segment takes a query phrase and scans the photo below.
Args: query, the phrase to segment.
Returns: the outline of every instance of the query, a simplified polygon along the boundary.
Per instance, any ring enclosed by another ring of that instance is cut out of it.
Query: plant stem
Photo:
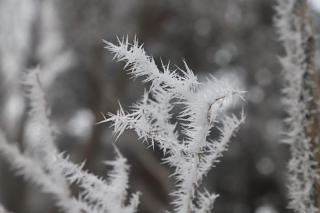
[[[295,12],[299,20],[299,26],[296,28],[299,29],[302,40],[302,46],[305,57],[305,59],[301,67],[305,70],[303,78],[303,88],[311,99],[306,103],[307,108],[305,132],[307,137],[310,139],[314,153],[315,160],[317,163],[317,170],[320,170],[320,113],[319,109],[320,97],[319,78],[318,75],[315,61],[315,57],[316,47],[315,40],[312,28],[310,13],[307,0],[296,0],[294,13]],[[320,210],[320,186],[319,181],[316,181],[315,186],[315,199],[316,205]]]

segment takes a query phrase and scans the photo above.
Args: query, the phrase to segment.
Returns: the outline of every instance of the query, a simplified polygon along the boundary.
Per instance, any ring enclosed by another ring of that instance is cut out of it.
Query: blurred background
[[[115,42],[117,37],[128,36],[131,41],[135,35],[144,46],[149,55],[153,55],[158,65],[163,61],[182,67],[184,58],[189,66],[200,78],[212,74],[219,78],[226,78],[247,92],[245,106],[247,120],[231,143],[230,149],[226,152],[218,165],[211,170],[204,183],[208,190],[221,194],[215,204],[214,213],[282,213],[291,212],[287,210],[286,185],[286,162],[289,157],[288,146],[281,143],[282,118],[286,117],[281,102],[281,91],[282,77],[278,58],[283,52],[273,25],[275,0],[160,0],[0,0],[0,128],[4,130],[9,140],[17,143],[22,148],[31,129],[27,113],[28,107],[24,98],[21,84],[23,73],[32,68],[37,67],[41,69],[40,77],[51,111],[51,119],[56,132],[59,149],[70,154],[74,162],[86,161],[86,168],[96,174],[105,176],[110,168],[105,167],[102,161],[114,159],[112,130],[108,124],[94,125],[103,119],[100,113],[115,112],[120,101],[125,108],[141,96],[144,89],[139,79],[131,81],[122,70],[123,64],[112,62],[112,55],[105,50],[102,39]],[[161,152],[147,148],[139,142],[134,132],[127,132],[115,143],[131,165],[130,182],[131,191],[142,191],[141,202],[138,213],[158,213],[171,208],[168,194],[174,190],[174,180],[167,176],[173,171],[165,165],[161,164]],[[0,156],[0,201],[10,210],[17,213],[53,213],[58,212],[51,197],[42,193],[33,185],[14,175]],[[320,1],[314,0],[309,2],[313,13],[313,21],[316,31],[320,32]]]

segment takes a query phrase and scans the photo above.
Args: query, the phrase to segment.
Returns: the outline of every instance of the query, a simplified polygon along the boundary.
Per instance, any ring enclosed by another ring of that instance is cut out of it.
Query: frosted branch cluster
[[[67,156],[58,152],[54,140],[52,128],[48,117],[49,113],[39,79],[38,70],[33,70],[26,76],[25,83],[28,98],[30,102],[30,115],[31,124],[36,126],[35,132],[38,134],[29,143],[25,144],[24,152],[22,152],[14,145],[9,144],[2,133],[0,131],[0,153],[17,173],[22,176],[27,180],[41,187],[42,191],[51,194],[55,199],[57,204],[63,212],[70,213],[109,213],[113,212],[126,213],[132,213],[136,211],[139,200],[138,201],[139,193],[134,194],[127,203],[128,175],[129,168],[125,158],[116,150],[117,157],[116,160],[105,163],[113,167],[106,180],[96,176],[83,169],[84,164],[78,165],[69,160]],[[79,193],[75,196],[70,189],[71,185],[79,187]]]
[[[140,101],[133,105],[127,113],[121,106],[116,114],[108,114],[102,122],[112,122],[116,137],[120,136],[125,130],[130,129],[134,130],[142,141],[152,146],[158,146],[163,152],[165,162],[175,168],[174,176],[177,182],[177,189],[173,194],[174,212],[186,213],[197,212],[210,212],[217,195],[206,191],[202,192],[198,190],[203,178],[217,162],[227,148],[231,137],[235,131],[244,120],[243,112],[240,117],[233,115],[226,115],[226,111],[235,97],[242,97],[242,92],[232,87],[226,82],[210,77],[204,82],[199,82],[185,62],[185,69],[170,70],[169,65],[162,65],[160,71],[153,58],[147,55],[142,47],[135,39],[132,45],[127,39],[119,40],[117,45],[106,41],[106,48],[113,53],[115,60],[125,62],[124,68],[132,78],[140,78],[150,86],[144,93]],[[217,139],[213,139],[210,134],[213,129],[219,131]],[[180,109],[179,115],[174,116],[173,109]]]
[[[314,154],[312,147],[311,139],[306,134],[306,129],[308,125],[307,118],[310,114],[308,106],[313,98],[310,94],[310,89],[312,89],[312,82],[306,78],[308,72],[315,72],[307,64],[308,53],[305,51],[307,42],[308,35],[312,34],[311,26],[302,22],[303,14],[297,15],[297,5],[300,1],[292,0],[279,0],[277,10],[278,15],[275,23],[286,52],[286,56],[280,59],[283,67],[283,75],[285,83],[285,87],[283,90],[284,96],[283,101],[289,116],[284,120],[288,128],[286,132],[286,138],[284,142],[290,144],[291,158],[288,165],[289,173],[289,193],[290,201],[289,206],[297,213],[318,213],[319,209],[315,205],[314,196],[315,184],[319,179],[316,169],[317,163],[314,159]]]

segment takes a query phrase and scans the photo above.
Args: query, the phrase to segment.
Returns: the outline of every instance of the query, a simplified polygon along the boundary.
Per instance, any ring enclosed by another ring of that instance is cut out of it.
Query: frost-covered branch
[[[169,65],[162,65],[162,72],[160,72],[153,58],[147,55],[146,54],[143,48],[143,45],[139,45],[137,39],[135,39],[132,45],[129,43],[128,38],[125,40],[118,40],[118,45],[105,41],[106,47],[104,47],[114,54],[114,59],[118,61],[124,61],[125,65],[124,67],[133,78],[142,77],[144,82],[151,82],[152,84],[151,88],[158,87],[160,86],[167,89],[168,91],[175,90],[171,95],[177,95],[184,94],[189,91],[193,89],[198,83],[196,76],[195,77],[193,73],[187,66],[185,71],[178,69],[185,75],[178,75],[177,70],[171,71],[169,69]]]
[[[135,130],[139,138],[153,146],[157,144],[164,154],[164,161],[176,169],[174,175],[177,181],[177,190],[173,193],[174,199],[173,203],[175,212],[187,213],[192,212],[209,212],[217,195],[198,192],[198,187],[201,183],[203,178],[219,159],[227,148],[230,138],[234,132],[244,120],[243,113],[239,118],[235,116],[228,116],[224,114],[234,97],[242,97],[242,92],[231,87],[227,83],[211,77],[204,82],[199,82],[189,67],[185,64],[185,70],[179,69],[171,71],[168,65],[163,65],[160,71],[156,65],[154,59],[146,54],[142,46],[138,44],[136,38],[131,45],[127,39],[118,40],[118,44],[106,42],[106,48],[114,54],[114,59],[125,62],[125,68],[133,78],[142,77],[144,82],[150,82],[151,86],[144,94],[140,101],[134,105],[128,113],[121,106],[116,114],[109,114],[102,122],[112,122],[117,138],[127,129]],[[209,137],[210,131],[215,128],[220,132],[219,138],[214,140]],[[179,121],[173,122],[173,108],[184,107],[176,117]]]
[[[36,131],[32,131],[33,135],[30,138],[25,145],[26,152],[31,152],[30,155],[38,155],[41,153],[42,157],[50,155],[56,155],[58,151],[55,145],[54,132],[49,118],[50,116],[50,109],[47,104],[46,98],[40,81],[40,68],[36,68],[28,71],[24,78],[23,83],[25,95],[29,103],[29,117],[31,128]]]
[[[11,145],[7,142],[2,134],[0,134],[0,152],[10,164],[13,169],[17,171],[17,174],[23,176],[27,180],[41,187],[44,192],[49,193],[53,195],[57,201],[57,205],[66,212],[78,213],[82,211],[79,205],[77,205],[77,201],[70,196],[70,192],[63,181],[61,181],[61,178],[54,175],[46,172],[42,167],[40,163],[29,157],[22,154],[15,146]]]
[[[283,101],[287,109],[288,117],[285,121],[287,127],[285,143],[290,144],[291,158],[288,165],[289,173],[289,190],[290,202],[289,206],[297,213],[318,213],[320,204],[319,169],[320,155],[319,151],[320,137],[320,126],[319,101],[320,99],[318,75],[315,64],[315,39],[313,34],[307,0],[279,0],[277,8],[277,18],[275,23],[285,50],[286,54],[281,60],[285,87],[283,90],[284,96]]]
[[[95,203],[95,207],[100,209],[104,209],[108,212],[124,212],[122,213],[131,212],[135,212],[137,207],[139,203],[139,193],[134,194],[129,201],[129,205],[125,205],[127,195],[128,185],[128,172],[129,168],[125,159],[118,150],[116,150],[117,156],[116,160],[107,162],[107,164],[112,166],[113,168],[108,175],[108,180],[105,180],[94,175],[88,172],[83,169],[84,164],[80,165],[77,165],[73,163],[61,154],[59,155],[59,159],[56,163],[61,169],[64,176],[70,184],[76,183],[82,190],[81,196],[83,200],[87,201],[89,203]]]
[[[39,75],[39,69],[35,70],[30,70],[25,79],[24,84],[26,88],[26,93],[30,103],[30,122],[33,128],[36,128],[37,134],[30,138],[28,143],[26,143],[24,153],[20,152],[16,146],[10,145],[0,133],[0,153],[17,173],[22,176],[27,180],[41,187],[42,191],[48,193],[52,194],[57,201],[57,205],[66,213],[109,213],[113,212],[122,213],[135,213],[139,202],[139,193],[134,194],[127,204],[128,176],[129,167],[124,157],[116,149],[117,159],[106,164],[113,166],[107,180],[96,176],[83,169],[83,165],[79,165],[75,164],[62,154],[61,155],[55,145],[52,128],[50,124],[49,113],[44,93],[41,87]],[[71,185],[79,187],[79,192],[78,197],[72,194],[70,188]]]

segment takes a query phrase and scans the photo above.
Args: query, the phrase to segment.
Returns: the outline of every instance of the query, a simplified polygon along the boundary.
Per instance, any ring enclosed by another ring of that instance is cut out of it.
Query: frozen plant
[[[139,193],[134,194],[127,203],[128,175],[128,166],[125,158],[116,150],[117,157],[115,161],[105,162],[113,167],[106,180],[91,173],[83,169],[84,164],[78,165],[70,161],[68,157],[58,151],[55,144],[52,128],[50,124],[48,107],[46,105],[45,96],[40,83],[38,70],[31,70],[27,75],[24,83],[26,88],[28,98],[30,102],[30,109],[29,114],[33,130],[38,134],[30,139],[33,139],[25,144],[24,152],[21,152],[15,145],[9,144],[2,133],[0,131],[0,153],[17,173],[41,188],[43,192],[51,194],[55,198],[57,206],[65,213],[132,213],[136,211],[138,203]],[[78,195],[71,194],[70,185],[78,187],[79,191]]]
[[[290,201],[289,206],[296,213],[319,213],[320,201],[319,163],[316,159],[320,160],[319,155],[320,134],[319,129],[319,96],[319,83],[317,70],[315,66],[315,39],[313,33],[307,2],[306,0],[278,0],[277,15],[275,22],[280,38],[285,50],[286,56],[282,57],[281,61],[283,68],[284,88],[283,90],[284,96],[283,100],[288,116],[284,121],[287,127],[285,143],[290,144],[291,159],[288,164],[289,176],[288,174],[289,184],[289,197]]]
[[[117,139],[127,128],[135,131],[140,139],[151,146],[157,145],[163,152],[163,161],[175,168],[174,176],[177,183],[177,190],[172,193],[173,199],[174,212],[185,213],[200,213],[210,212],[218,195],[200,191],[199,186],[208,172],[217,162],[227,148],[232,135],[244,120],[244,116],[242,112],[239,118],[234,115],[226,115],[226,111],[235,97],[242,97],[243,92],[234,88],[228,83],[210,76],[205,82],[199,82],[189,67],[185,63],[185,69],[170,70],[169,65],[162,65],[161,70],[159,70],[153,58],[147,55],[136,39],[131,45],[127,39],[118,40],[118,45],[105,41],[106,49],[113,53],[115,60],[126,62],[124,67],[132,78],[142,77],[144,83],[148,83],[150,87],[146,89],[140,101],[131,107],[131,111],[127,112],[121,107],[116,114],[109,113],[102,122],[112,122]],[[214,129],[219,130],[219,137],[214,139],[209,134]],[[173,116],[173,109],[180,109],[184,107],[177,116]],[[174,118],[178,121],[173,122]]]

